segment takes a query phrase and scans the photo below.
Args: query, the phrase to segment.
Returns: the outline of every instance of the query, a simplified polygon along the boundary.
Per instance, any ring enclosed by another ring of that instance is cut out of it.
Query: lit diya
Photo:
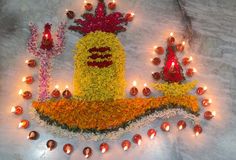
[[[38,139],[39,135],[39,133],[35,131],[33,131],[29,132],[29,135],[27,137],[27,139],[31,140],[35,140]]]
[[[89,158],[92,154],[92,149],[90,147],[86,147],[83,149],[83,153],[85,157],[85,158]]]

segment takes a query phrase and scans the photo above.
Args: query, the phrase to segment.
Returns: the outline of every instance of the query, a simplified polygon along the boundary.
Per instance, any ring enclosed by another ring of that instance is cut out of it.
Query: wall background
[[[192,64],[198,71],[194,79],[198,79],[200,84],[206,84],[209,88],[205,97],[212,98],[213,103],[210,109],[217,111],[217,116],[211,121],[202,121],[204,132],[199,137],[195,138],[190,127],[179,133],[175,127],[167,134],[162,133],[159,128],[161,121],[158,120],[140,129],[135,130],[131,133],[125,134],[120,140],[108,141],[111,147],[111,151],[104,155],[98,153],[98,146],[101,142],[85,142],[78,139],[61,138],[52,134],[35,122],[31,120],[31,126],[28,130],[17,129],[18,122],[23,118],[29,118],[28,112],[31,104],[17,95],[20,88],[32,90],[36,99],[37,87],[37,81],[32,86],[26,85],[21,82],[22,77],[30,74],[37,75],[37,69],[31,69],[24,65],[25,60],[34,57],[26,51],[26,45],[29,34],[28,25],[29,20],[35,23],[41,28],[40,34],[43,30],[43,25],[47,22],[53,23],[53,30],[62,21],[66,19],[64,15],[66,8],[74,10],[78,16],[83,13],[82,0],[40,0],[0,0],[0,7],[0,103],[0,160],[67,160],[83,159],[82,151],[84,147],[89,146],[93,148],[94,153],[91,159],[105,159],[116,160],[120,159],[149,160],[159,159],[166,160],[193,160],[197,159],[206,160],[235,160],[236,137],[236,107],[236,54],[236,0],[223,1],[213,0],[178,0],[192,21],[193,37],[190,45],[186,51],[186,55],[191,55],[194,60]],[[153,57],[152,50],[154,45],[164,45],[167,37],[172,30],[177,34],[177,39],[181,41],[181,35],[188,35],[177,0],[117,0],[119,12],[134,11],[136,15],[135,20],[129,26],[126,32],[119,35],[120,40],[124,45],[127,55],[126,75],[128,84],[136,80],[141,88],[144,82],[151,83],[152,79],[150,75],[152,71],[159,70],[150,63],[149,59]],[[62,88],[67,84],[72,87],[73,64],[72,50],[80,35],[67,31],[66,51],[54,59],[54,68],[52,74],[52,89],[55,84],[59,84]],[[158,128],[158,135],[154,140],[150,140],[145,136],[141,147],[134,146],[127,152],[121,151],[120,144],[123,139],[132,137],[133,133],[140,133],[144,136],[150,127]],[[15,116],[10,113],[11,106],[21,104],[26,112],[21,116]],[[64,143],[73,143],[75,150],[72,155],[68,156],[63,153],[62,148]],[[52,138],[58,142],[58,147],[50,153],[46,151],[46,141]],[[34,142],[26,140],[29,130],[37,130],[40,134],[40,139]],[[177,123],[178,117],[170,120]]]

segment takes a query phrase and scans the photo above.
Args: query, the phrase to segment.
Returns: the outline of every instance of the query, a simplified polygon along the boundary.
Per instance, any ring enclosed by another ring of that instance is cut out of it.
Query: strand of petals
[[[59,25],[56,36],[57,38],[57,44],[53,47],[52,52],[53,56],[56,56],[62,53],[65,45],[65,36],[66,22],[63,22]]]
[[[29,53],[30,53],[38,57],[40,54],[40,53],[37,48],[38,31],[38,29],[36,25],[31,22],[29,24],[30,33],[31,35],[28,41],[27,46]]]
[[[90,140],[95,141],[108,139],[106,140],[114,140],[119,139],[122,135],[135,129],[138,129],[148,124],[149,124],[157,119],[168,119],[172,117],[174,117],[178,115],[190,120],[193,124],[198,124],[201,120],[196,116],[192,114],[187,112],[183,109],[178,109],[180,108],[174,109],[168,109],[161,111],[156,111],[153,113],[149,115],[145,116],[140,119],[138,119],[134,122],[130,122],[128,126],[125,128],[121,128],[117,131],[114,131],[106,133],[99,134],[89,133],[77,133],[71,132],[65,129],[61,129],[60,127],[49,125],[45,121],[41,120],[38,113],[32,108],[30,111],[31,118],[33,119],[40,124],[40,126],[44,127],[45,128],[56,136],[63,137],[72,138],[76,137],[80,139],[81,140]]]
[[[43,54],[38,58],[40,58],[40,62],[39,79],[39,96],[38,100],[41,101],[43,101],[49,98],[50,98],[49,93],[50,95],[49,90],[50,74],[49,72],[50,72],[51,67],[50,58],[49,59],[48,54]],[[43,52],[47,52],[46,50]]]

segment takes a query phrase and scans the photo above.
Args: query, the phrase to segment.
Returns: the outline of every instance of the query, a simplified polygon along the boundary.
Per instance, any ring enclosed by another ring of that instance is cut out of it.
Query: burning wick
[[[126,151],[130,148],[131,144],[132,143],[128,140],[124,140],[121,145],[124,151]]]
[[[156,130],[154,129],[149,129],[147,133],[147,134],[151,140],[152,139],[156,136]]]
[[[138,90],[136,86],[137,86],[137,82],[135,81],[133,81],[132,85],[133,83],[133,86],[130,90],[130,95],[135,96],[138,94]]]
[[[141,135],[139,134],[137,134],[133,136],[133,142],[139,145],[141,145],[142,139]]]
[[[160,128],[162,129],[162,131],[168,132],[170,130],[170,126],[169,122],[163,122]]]
[[[203,95],[207,90],[207,86],[203,86],[205,87],[198,87],[196,93],[199,95]]]
[[[11,108],[11,112],[17,115],[19,115],[23,113],[23,108],[20,106],[15,106]]]
[[[197,124],[198,125],[195,125],[193,130],[194,130],[195,135],[197,136],[202,133],[202,127],[201,126]]]
[[[178,120],[177,126],[179,130],[181,130],[185,128],[186,128],[186,122],[182,120],[180,120],[179,122]]]
[[[63,151],[68,155],[72,153],[73,151],[73,146],[70,144],[65,144],[63,147]]]
[[[205,107],[209,106],[212,102],[212,100],[210,99],[203,99],[202,101],[202,105]]]
[[[100,149],[101,153],[104,153],[108,151],[109,149],[109,145],[107,143],[103,143],[100,145]]]
[[[18,128],[24,128],[25,129],[29,127],[29,121],[27,120],[23,120],[19,123]]]

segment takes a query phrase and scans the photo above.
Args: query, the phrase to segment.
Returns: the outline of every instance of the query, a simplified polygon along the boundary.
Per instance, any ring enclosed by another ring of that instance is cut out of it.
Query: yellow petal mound
[[[84,100],[91,101],[96,101],[113,100],[120,99],[124,98],[125,94],[125,89],[126,85],[125,80],[125,53],[123,48],[119,40],[115,34],[98,31],[88,34],[79,40],[76,45],[75,53],[74,57],[75,61],[74,82],[74,95]]]

